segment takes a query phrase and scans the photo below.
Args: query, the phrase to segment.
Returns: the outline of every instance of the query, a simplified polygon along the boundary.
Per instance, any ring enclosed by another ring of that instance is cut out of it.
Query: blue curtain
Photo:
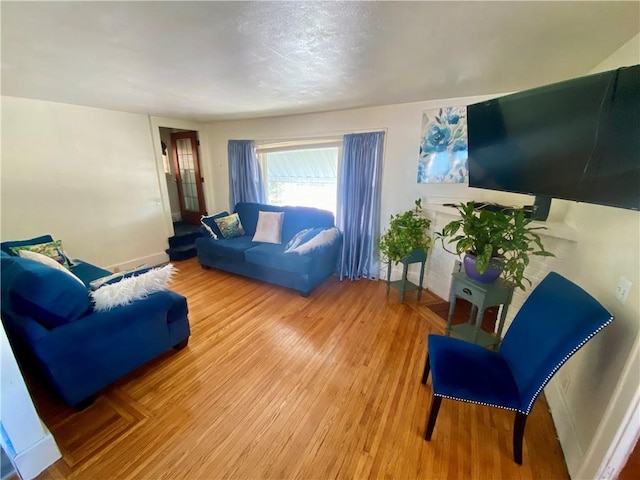
[[[262,177],[261,167],[258,161],[253,140],[229,140],[228,145],[228,154],[229,176],[230,208],[233,209],[238,202],[247,202],[266,203],[266,199]]]
[[[377,279],[379,267],[377,243],[379,232],[381,178],[384,132],[366,133],[344,135],[343,150],[339,181],[337,222],[344,235],[343,248],[339,268],[341,281],[344,277],[354,280],[362,278]]]

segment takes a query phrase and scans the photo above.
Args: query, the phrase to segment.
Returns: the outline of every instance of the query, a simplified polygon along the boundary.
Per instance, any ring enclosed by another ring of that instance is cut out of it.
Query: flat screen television
[[[469,186],[578,201],[636,210],[640,210],[640,64],[533,89],[468,106]]]

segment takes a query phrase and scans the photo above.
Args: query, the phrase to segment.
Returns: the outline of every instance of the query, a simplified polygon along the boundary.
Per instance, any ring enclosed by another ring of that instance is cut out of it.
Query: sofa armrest
[[[187,338],[189,334],[186,299],[175,292],[161,291],[127,305],[102,312],[94,312],[73,322],[51,330],[50,334],[33,344],[32,349],[46,375],[68,405],[74,405],[81,401]],[[182,315],[180,319],[173,318]]]
[[[73,322],[61,326],[50,331],[49,335],[38,340],[34,345],[35,349],[40,353],[47,356],[58,353],[66,355],[71,351],[86,351],[100,346],[111,337],[117,337],[130,330],[149,328],[149,335],[156,328],[168,328],[167,324],[177,316],[188,312],[186,298],[172,291],[161,291],[152,293],[147,297],[119,307],[106,311],[91,313]],[[110,348],[117,348],[117,345],[110,344]]]

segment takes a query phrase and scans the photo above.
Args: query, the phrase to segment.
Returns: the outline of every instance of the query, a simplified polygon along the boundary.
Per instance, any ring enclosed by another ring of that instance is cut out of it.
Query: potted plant
[[[545,250],[539,235],[534,231],[546,228],[530,226],[531,219],[526,217],[523,211],[504,212],[484,209],[476,210],[474,202],[468,202],[456,206],[462,218],[451,222],[435,235],[442,240],[445,250],[459,255],[466,253],[463,262],[467,276],[479,281],[489,283],[501,275],[507,281],[512,282],[518,287],[525,291],[524,281],[530,286],[532,284],[524,275],[525,269],[529,263],[529,255],[548,256],[555,256]],[[445,237],[449,239],[447,243],[455,243],[455,252],[448,251],[444,241]]]
[[[416,199],[414,208],[403,213],[390,216],[389,226],[385,233],[379,238],[378,246],[383,259],[387,261],[391,261],[396,264],[406,259],[416,251],[420,251],[425,254],[432,242],[429,232],[430,224],[430,220],[422,215],[421,199]]]

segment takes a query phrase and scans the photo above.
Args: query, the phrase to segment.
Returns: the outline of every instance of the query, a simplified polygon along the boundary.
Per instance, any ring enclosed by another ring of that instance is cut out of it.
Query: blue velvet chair
[[[428,338],[428,349],[422,381],[425,385],[431,372],[433,394],[430,411],[427,418],[425,441],[431,439],[441,402],[445,398],[507,409],[515,412],[513,439],[514,461],[522,465],[522,444],[526,420],[539,394],[552,377],[566,361],[570,357],[590,339],[613,320],[612,315],[585,291],[559,274],[551,272],[532,292],[515,317],[497,352],[454,338],[431,334]]]

